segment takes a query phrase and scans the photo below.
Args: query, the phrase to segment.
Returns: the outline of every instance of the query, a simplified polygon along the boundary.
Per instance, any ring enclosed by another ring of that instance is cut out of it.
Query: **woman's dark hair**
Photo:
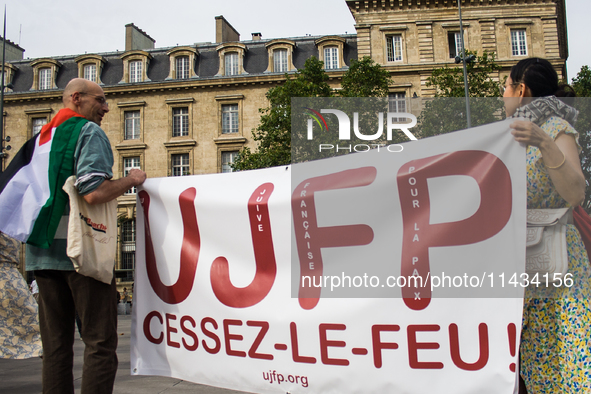
[[[541,58],[528,58],[520,61],[511,69],[510,76],[514,83],[524,83],[530,90],[533,97],[541,97],[553,95],[559,97],[575,97],[574,91],[568,84],[558,84],[558,76],[555,70],[549,61]]]

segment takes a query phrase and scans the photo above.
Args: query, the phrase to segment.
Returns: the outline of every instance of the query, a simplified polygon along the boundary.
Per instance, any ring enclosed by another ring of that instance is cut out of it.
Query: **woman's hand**
[[[555,140],[554,140],[537,125],[529,121],[523,121],[517,120],[510,124],[511,132],[516,141],[539,148],[543,159],[544,164],[555,188],[558,192],[570,205],[575,206],[579,205],[584,201],[586,184],[579,159],[578,148],[575,138],[572,134],[559,133]]]
[[[539,126],[532,122],[528,121],[516,120],[510,126],[512,129],[511,133],[514,137],[516,141],[530,145],[540,148],[545,143],[553,142],[552,141],[551,137],[542,130]],[[560,156],[562,160],[562,156],[560,155]]]

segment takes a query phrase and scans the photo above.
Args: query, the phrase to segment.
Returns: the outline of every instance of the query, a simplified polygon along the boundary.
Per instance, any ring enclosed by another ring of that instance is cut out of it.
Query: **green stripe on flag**
[[[36,220],[31,233],[26,243],[42,248],[49,248],[53,240],[60,221],[63,215],[68,202],[68,195],[62,188],[65,182],[68,177],[75,174],[74,154],[81,129],[89,120],[79,117],[72,117],[60,125],[56,130],[52,140],[49,163],[48,178],[50,192],[50,196],[41,210]]]

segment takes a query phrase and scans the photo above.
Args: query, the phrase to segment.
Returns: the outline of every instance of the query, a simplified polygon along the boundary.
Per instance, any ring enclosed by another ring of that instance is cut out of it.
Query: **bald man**
[[[43,393],[74,394],[73,375],[73,351],[75,310],[79,315],[82,323],[81,334],[85,343],[84,362],[81,394],[100,393],[112,393],[118,363],[116,354],[117,342],[117,316],[115,279],[108,285],[89,277],[78,274],[66,253],[67,235],[61,228],[67,229],[68,212],[65,212],[49,250],[27,245],[26,262],[27,270],[35,272],[39,290],[39,315],[44,354],[42,375]],[[64,108],[57,113],[51,123],[57,133],[66,128],[61,125],[77,125],[71,128],[73,139],[78,134],[73,157],[72,175],[77,177],[76,186],[78,191],[89,204],[100,204],[113,200],[131,188],[142,184],[146,178],[146,173],[133,168],[126,177],[112,181],[113,155],[108,137],[100,127],[103,118],[109,110],[103,90],[98,84],[81,78],[71,80],[64,90],[63,97]]]

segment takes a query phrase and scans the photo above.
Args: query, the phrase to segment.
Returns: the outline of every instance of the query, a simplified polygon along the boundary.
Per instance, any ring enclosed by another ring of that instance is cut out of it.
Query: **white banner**
[[[136,276],[132,325],[131,374],[168,376],[213,386],[259,393],[513,393],[521,322],[523,289],[520,280],[525,265],[525,149],[509,134],[509,121],[403,144],[404,150],[377,149],[309,163],[239,173],[148,179],[138,193]]]

